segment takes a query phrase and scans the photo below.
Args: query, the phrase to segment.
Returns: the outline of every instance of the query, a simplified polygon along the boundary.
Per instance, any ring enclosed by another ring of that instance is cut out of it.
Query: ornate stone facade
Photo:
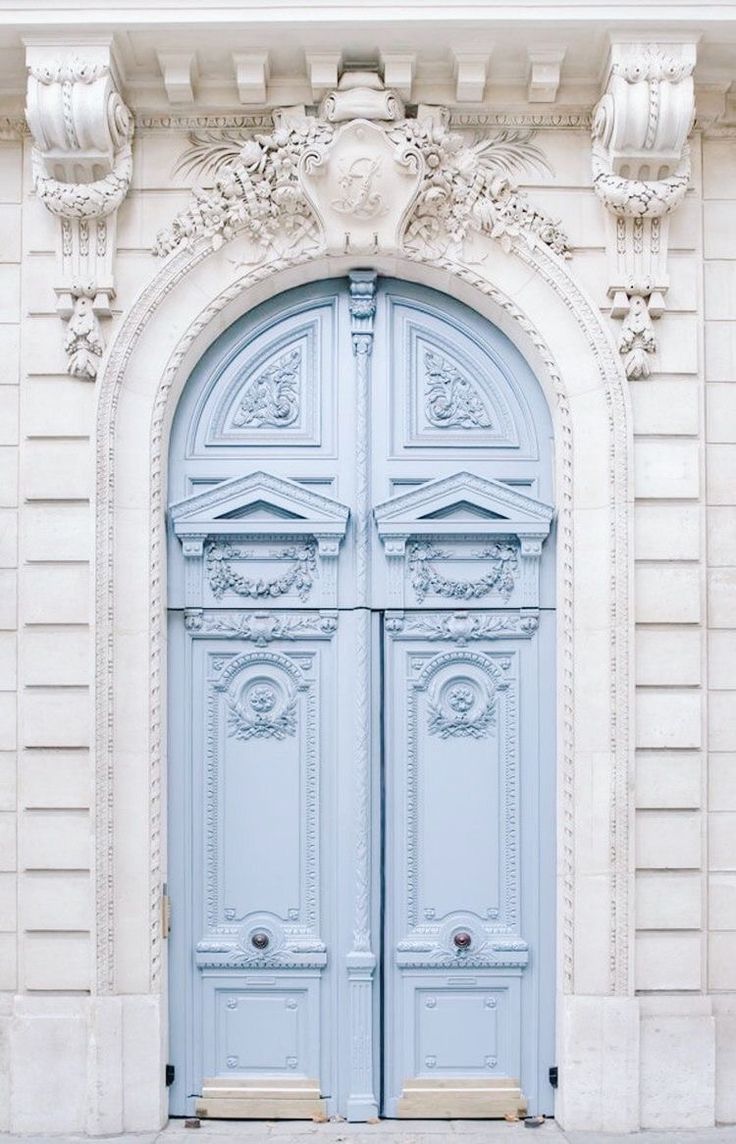
[[[528,21],[501,25],[489,10],[467,32],[448,9],[423,28],[363,10],[364,31],[311,10],[324,49],[315,54],[304,12],[293,14],[294,51],[282,50],[283,27],[237,14],[230,34],[182,9],[153,10],[150,38],[119,19],[90,5],[88,34],[66,12],[40,30],[38,4],[13,17],[0,119],[0,472],[0,1041],[13,1060],[0,1074],[0,1127],[28,1133],[154,1131],[166,1118],[166,820],[164,475],[172,414],[193,366],[234,319],[296,284],[350,275],[354,388],[371,385],[374,276],[400,277],[451,293],[504,329],[537,374],[553,415],[555,436],[558,639],[557,726],[558,1117],[565,1127],[598,1130],[698,1127],[736,1119],[736,966],[734,724],[736,387],[733,108],[730,14],[672,35],[667,5],[638,32],[639,14],[607,10],[612,42],[604,47],[592,19],[568,30],[546,5],[533,12],[541,45],[527,44]],[[318,546],[265,542],[284,562],[266,588],[224,540],[206,551],[190,528],[190,555],[218,590],[242,597],[225,624],[215,609],[189,608],[186,627],[217,639],[236,631],[260,657],[306,637],[329,642],[338,627],[330,577],[345,520],[335,503]],[[536,572],[535,543],[478,551],[478,573],[461,583],[439,551],[416,546],[393,520],[384,527],[385,553],[404,576],[386,631],[473,653],[482,639],[534,636],[536,616],[472,613],[472,600],[519,590]],[[277,355],[245,382],[217,425],[218,442],[274,427],[311,440],[306,357]],[[437,354],[418,358],[427,434],[503,432],[503,413],[461,363]],[[426,692],[436,742],[492,738],[500,684],[490,678],[484,692]],[[223,692],[233,738],[291,739],[296,673],[280,695]],[[366,1006],[373,967],[366,903],[373,855],[365,848],[348,872],[354,891],[351,1003]],[[458,603],[442,620],[401,611],[400,590],[422,592],[428,584]],[[260,592],[279,592],[281,579],[303,606],[264,616]],[[366,815],[366,744],[357,742],[356,811]],[[375,59],[354,69],[341,55],[352,34]],[[167,41],[175,27],[184,46],[173,60]],[[352,1063],[358,1085],[370,1045]],[[517,965],[525,950],[501,951]],[[449,51],[438,61],[439,30]]]

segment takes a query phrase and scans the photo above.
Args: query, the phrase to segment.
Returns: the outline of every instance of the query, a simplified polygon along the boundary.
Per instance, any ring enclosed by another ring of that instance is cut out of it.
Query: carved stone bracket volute
[[[593,184],[608,213],[609,295],[612,300],[612,316],[623,319],[619,345],[628,378],[636,379],[649,376],[651,355],[657,350],[652,321],[663,313],[669,282],[667,267],[669,216],[685,197],[690,177],[690,157],[687,139],[694,120],[694,96],[693,73],[696,51],[694,43],[659,44],[613,43],[610,54],[605,91],[595,110],[593,126]]]
[[[27,48],[28,81],[26,114],[34,142],[32,157],[34,187],[39,198],[58,219],[56,292],[58,313],[67,321],[65,343],[70,374],[92,380],[96,377],[104,348],[99,318],[110,315],[110,305],[115,293],[113,264],[116,242],[116,214],[129,188],[132,171],[133,120],[116,87],[110,44],[87,44],[61,49],[29,44]]]

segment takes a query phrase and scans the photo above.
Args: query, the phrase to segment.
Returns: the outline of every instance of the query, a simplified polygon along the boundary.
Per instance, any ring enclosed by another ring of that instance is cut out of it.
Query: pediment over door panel
[[[312,492],[295,482],[261,471],[227,481],[172,505],[169,514],[174,533],[180,540],[185,561],[185,604],[187,608],[242,605],[244,600],[274,607],[309,605],[333,608],[336,604],[336,565],[350,510],[339,502]]]
[[[295,305],[277,319],[264,319],[224,350],[220,346],[212,364],[211,376],[194,411],[189,432],[188,453],[191,458],[230,456],[235,449],[248,448],[267,451],[305,447],[316,449],[330,444],[330,422],[334,391],[332,347],[335,327],[335,297],[311,300],[310,305]],[[201,365],[205,368],[209,364],[206,357]]]
[[[539,608],[539,568],[543,543],[550,530],[554,508],[507,485],[463,471],[424,484],[374,507],[374,517],[387,561],[389,593],[392,608],[460,603],[464,606]]]
[[[507,451],[516,459],[536,459],[538,451],[534,424],[520,385],[508,363],[488,339],[483,344],[461,325],[440,314],[402,299],[392,301],[396,333],[393,350],[392,371],[396,391],[393,422],[397,426],[403,423],[402,439],[394,442],[398,449],[452,449],[481,448]]]

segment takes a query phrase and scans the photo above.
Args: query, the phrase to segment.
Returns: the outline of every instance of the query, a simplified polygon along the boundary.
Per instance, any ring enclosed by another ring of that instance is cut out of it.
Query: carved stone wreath
[[[476,580],[459,580],[446,577],[439,572],[434,561],[452,559],[454,554],[425,542],[410,545],[408,556],[410,579],[419,603],[430,595],[454,599],[479,599],[494,592],[507,600],[514,590],[518,563],[518,548],[506,543],[496,543],[482,550],[477,557],[490,565],[489,571]]]
[[[267,682],[259,682],[248,690],[244,698],[237,698],[233,693],[228,693],[226,700],[228,708],[228,733],[234,738],[246,740],[253,738],[273,738],[280,741],[296,733],[297,698],[291,689],[285,699],[280,695],[280,688]]]
[[[289,571],[280,576],[271,579],[263,578],[254,579],[243,576],[234,570],[231,561],[247,558],[248,553],[227,543],[211,542],[206,549],[206,568],[210,586],[216,598],[220,599],[228,591],[247,598],[264,599],[275,598],[293,591],[303,600],[307,599],[312,588],[316,569],[316,544],[292,546],[270,554],[268,558],[276,560],[290,560],[294,562]]]
[[[493,690],[489,690],[482,696],[475,681],[459,678],[432,689],[428,702],[428,732],[444,739],[452,737],[469,737],[478,739],[484,737],[495,724],[495,700]]]

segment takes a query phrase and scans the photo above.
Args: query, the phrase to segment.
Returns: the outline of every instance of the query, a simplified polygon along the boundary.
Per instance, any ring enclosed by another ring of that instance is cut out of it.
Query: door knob
[[[251,942],[254,947],[259,950],[264,950],[270,945],[270,940],[268,934],[262,931],[256,931],[251,938]]]
[[[469,948],[472,940],[470,934],[464,931],[454,934],[453,941],[454,945],[460,950],[464,950]]]

